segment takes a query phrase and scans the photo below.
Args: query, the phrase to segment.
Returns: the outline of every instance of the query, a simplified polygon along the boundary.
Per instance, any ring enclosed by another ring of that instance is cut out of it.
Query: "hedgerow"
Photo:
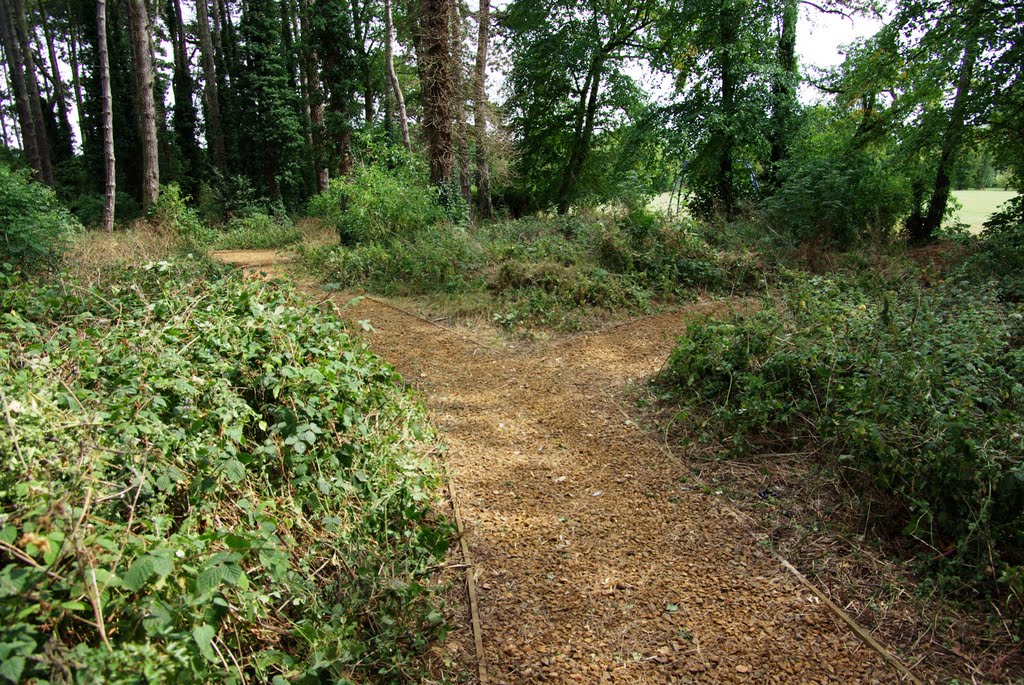
[[[875,505],[873,514],[887,516],[893,530],[922,541],[928,559],[984,584],[1000,577],[1020,604],[1024,559],[1024,312],[999,300],[997,289],[952,281],[930,290],[912,286],[876,291],[825,278],[800,276],[756,312],[737,314],[728,320],[692,323],[679,341],[657,382],[665,398],[679,407],[679,418],[709,438],[724,438],[733,450],[777,452],[808,451],[846,474]]]
[[[87,679],[92,682],[344,682],[369,678],[389,682],[416,680],[416,656],[445,630],[430,575],[447,551],[451,528],[434,510],[439,477],[429,454],[434,440],[424,414],[395,371],[372,354],[338,319],[309,306],[281,287],[242,279],[215,268],[181,260],[134,269],[100,292],[61,284],[32,284],[13,274],[0,275],[0,422],[0,455],[0,681]]]

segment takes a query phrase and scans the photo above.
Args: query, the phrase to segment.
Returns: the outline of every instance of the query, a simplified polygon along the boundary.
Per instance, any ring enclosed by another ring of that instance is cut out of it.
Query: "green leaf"
[[[152,558],[148,555],[137,558],[122,578],[123,587],[130,591],[135,592],[142,588],[156,572]]]
[[[212,647],[212,642],[216,634],[215,628],[207,624],[203,624],[193,629],[192,634],[194,640],[204,658],[211,662],[216,662],[217,658]]]
[[[26,658],[19,656],[9,656],[0,663],[0,677],[14,683],[20,682],[22,673],[26,662]]]

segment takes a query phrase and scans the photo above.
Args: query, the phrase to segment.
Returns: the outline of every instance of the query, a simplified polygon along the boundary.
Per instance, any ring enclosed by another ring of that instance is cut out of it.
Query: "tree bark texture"
[[[129,0],[129,31],[134,72],[134,79],[137,119],[140,140],[142,144],[141,154],[142,162],[142,208],[148,210],[157,200],[159,192],[159,163],[154,90],[154,68],[152,59],[151,32],[151,22],[145,0]]]
[[[102,228],[109,232],[113,230],[116,188],[113,125],[113,111],[110,79],[109,58],[107,44],[106,17],[105,0],[97,0],[97,48],[99,60],[102,104],[102,122],[105,168],[105,200],[102,218]]]
[[[420,0],[420,47],[418,56],[423,108],[423,130],[426,141],[431,182],[438,185],[453,183],[456,163],[454,131],[454,114],[456,97],[452,76],[451,30],[449,25],[452,12],[449,6],[453,0]]]
[[[474,127],[477,195],[476,204],[478,218],[490,219],[493,213],[489,184],[489,167],[487,158],[486,133],[487,111],[486,72],[490,27],[490,0],[480,0],[478,15],[478,35],[474,85]]]

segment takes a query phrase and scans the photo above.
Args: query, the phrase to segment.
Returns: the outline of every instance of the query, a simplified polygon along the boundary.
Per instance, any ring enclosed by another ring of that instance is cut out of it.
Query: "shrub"
[[[348,245],[413,237],[416,233],[446,222],[446,213],[439,203],[438,191],[431,187],[422,173],[415,169],[403,166],[392,168],[374,165],[357,167],[350,178],[332,180],[328,190],[310,200],[309,207],[311,214],[320,218],[337,231],[343,243]]]
[[[1019,303],[1024,302],[1024,195],[1019,195],[1010,201],[985,223],[986,230],[983,234],[979,248],[964,264],[964,275],[974,282],[992,281],[1004,300]]]
[[[25,283],[0,275],[0,399],[11,430],[0,431],[0,547],[0,676],[10,681],[85,680],[195,683],[232,681],[417,681],[415,659],[443,626],[429,577],[446,550],[451,529],[432,509],[440,479],[422,450],[432,438],[423,412],[394,370],[376,357],[334,317],[277,288],[189,260],[150,264],[100,292]]]
[[[735,449],[798,447],[828,455],[835,465],[850,468],[849,476],[867,475],[866,490],[905,532],[946,553],[966,571],[984,577],[989,564],[1009,570],[1024,564],[1024,466],[1020,460],[1024,450],[1024,357],[1024,314],[1001,305],[992,289],[949,284],[927,292],[912,287],[900,291],[870,292],[818,278],[805,278],[786,289],[779,301],[767,301],[763,310],[724,321],[695,323],[679,341],[658,383],[670,399],[681,404],[694,426],[730,438]]]
[[[7,262],[22,269],[35,270],[54,266],[60,257],[70,236],[79,230],[80,226],[73,216],[58,203],[52,190],[29,179],[28,172],[13,172],[6,164],[0,164],[0,263]]]
[[[157,201],[150,210],[149,216],[158,228],[164,228],[179,236],[188,247],[201,251],[216,240],[216,234],[200,217],[198,211],[188,204],[188,198],[182,195],[180,188],[176,183],[161,187]]]
[[[234,217],[228,221],[224,229],[213,241],[213,247],[217,249],[269,249],[289,246],[302,240],[302,233],[286,215],[270,216],[261,212],[251,212]]]

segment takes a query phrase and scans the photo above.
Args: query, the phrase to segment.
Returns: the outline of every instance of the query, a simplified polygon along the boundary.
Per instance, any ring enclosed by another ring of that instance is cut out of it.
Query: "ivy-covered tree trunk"
[[[310,136],[313,154],[317,193],[327,191],[330,176],[325,145],[324,93],[320,78],[318,65],[319,61],[316,49],[309,44],[312,34],[307,27],[310,5],[317,0],[302,0],[300,15],[300,25],[303,36],[307,37],[303,58],[304,70],[306,74],[309,102]]]
[[[450,5],[453,0],[421,0],[419,22],[419,71],[423,109],[423,130],[427,145],[427,155],[432,183],[439,185],[450,184],[455,180],[455,164],[454,113],[456,97],[451,64],[452,56],[450,43],[451,33],[449,23],[452,13]]]
[[[159,190],[159,160],[154,92],[154,71],[152,59],[151,28],[149,13],[144,0],[129,0],[129,30],[134,77],[135,98],[142,158],[142,207],[147,210],[157,201]]]
[[[955,98],[943,136],[934,186],[924,219],[918,224],[919,230],[910,234],[910,239],[915,242],[929,242],[941,225],[947,207],[951,185],[950,175],[964,137],[967,105],[970,94],[972,80],[979,50],[978,42],[970,41],[964,50],[958,76]]]
[[[476,203],[478,216],[483,219],[490,219],[493,213],[490,194],[489,169],[487,157],[486,134],[487,108],[486,83],[486,71],[490,30],[490,0],[480,0],[478,14],[478,36],[474,84],[474,127],[477,194]]]
[[[97,28],[97,48],[99,63],[102,106],[102,121],[105,179],[105,199],[101,225],[103,229],[109,232],[113,230],[115,206],[116,184],[113,121],[113,107],[111,91],[109,59],[107,41],[105,0],[97,0],[96,18]]]

